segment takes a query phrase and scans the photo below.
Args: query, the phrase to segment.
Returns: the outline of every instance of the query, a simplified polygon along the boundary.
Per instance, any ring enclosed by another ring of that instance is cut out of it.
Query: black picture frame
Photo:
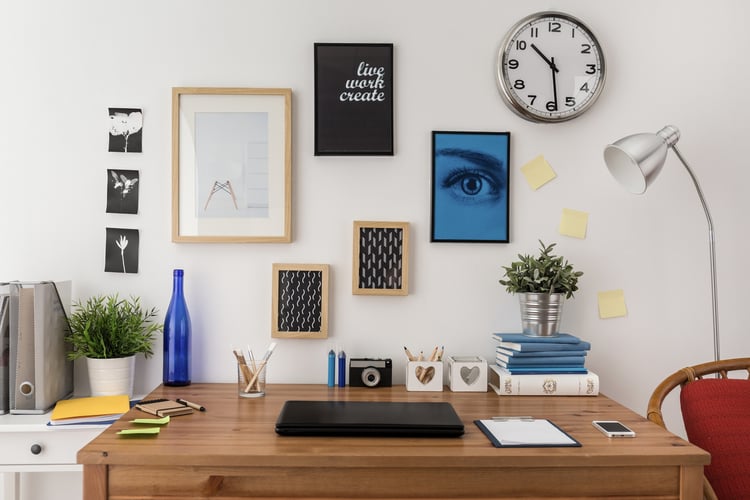
[[[501,132],[432,131],[432,142],[431,242],[509,243],[510,153],[510,132]]]
[[[334,155],[379,155],[388,156],[394,154],[393,89],[393,43],[314,43],[315,96],[315,139],[314,152],[315,156]]]

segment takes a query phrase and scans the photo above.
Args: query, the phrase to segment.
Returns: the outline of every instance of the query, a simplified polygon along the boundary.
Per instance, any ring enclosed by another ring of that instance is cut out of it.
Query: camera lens
[[[368,387],[374,387],[378,385],[380,381],[381,377],[379,370],[373,367],[367,367],[362,371],[361,378],[364,385]]]

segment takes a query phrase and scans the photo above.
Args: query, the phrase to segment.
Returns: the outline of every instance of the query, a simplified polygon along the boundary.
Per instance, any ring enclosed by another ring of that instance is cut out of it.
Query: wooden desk
[[[403,386],[388,388],[330,388],[320,385],[269,385],[266,397],[255,399],[238,399],[235,384],[195,384],[182,388],[159,387],[147,397],[182,398],[205,405],[207,411],[173,418],[157,437],[125,438],[116,436],[116,431],[133,426],[127,420],[146,415],[134,409],[79,451],[77,458],[84,471],[84,500],[151,498],[243,498],[247,497],[368,498],[535,498],[539,497],[701,499],[703,466],[709,463],[710,455],[606,397],[500,397],[493,393],[407,392]],[[273,426],[284,401],[294,399],[323,400],[450,401],[465,424],[466,432],[462,438],[421,438],[279,437]],[[500,414],[547,417],[583,444],[581,448],[494,448],[472,421]],[[638,433],[636,439],[610,439],[591,427],[593,419],[619,419]]]

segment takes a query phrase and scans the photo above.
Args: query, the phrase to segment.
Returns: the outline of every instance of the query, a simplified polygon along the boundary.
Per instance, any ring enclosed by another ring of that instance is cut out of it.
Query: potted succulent
[[[508,293],[518,294],[521,310],[523,334],[535,336],[552,336],[557,335],[562,315],[562,309],[565,299],[573,297],[578,288],[577,283],[583,272],[575,271],[573,266],[564,258],[553,253],[556,242],[546,246],[540,239],[539,255],[518,255],[519,260],[512,262],[510,266],[503,266],[505,277],[498,282],[505,286]]]
[[[118,294],[104,296],[100,295],[89,298],[85,302],[79,301],[73,303],[73,313],[68,317],[70,330],[65,339],[72,345],[72,351],[68,355],[69,359],[86,358],[92,395],[104,395],[127,394],[132,397],[135,356],[142,353],[147,358],[153,355],[153,345],[156,334],[162,330],[163,325],[152,322],[158,311],[154,308],[149,310],[142,308],[139,298],[121,299]]]

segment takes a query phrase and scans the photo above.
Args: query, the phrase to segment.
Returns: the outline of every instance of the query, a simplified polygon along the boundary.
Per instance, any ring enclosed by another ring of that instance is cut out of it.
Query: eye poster
[[[393,44],[365,44],[316,43],[314,47],[315,57],[315,155],[393,155]]]
[[[506,132],[454,132],[432,131],[432,242],[486,242],[509,243],[509,160],[510,134]]]

